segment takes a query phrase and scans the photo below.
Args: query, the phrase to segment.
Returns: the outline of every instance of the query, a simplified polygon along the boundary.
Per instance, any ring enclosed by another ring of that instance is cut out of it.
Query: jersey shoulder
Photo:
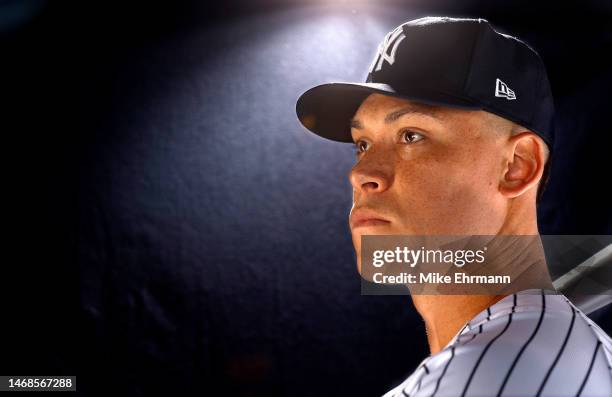
[[[578,390],[589,391],[588,395],[612,395],[612,381],[609,356],[606,345],[607,334],[599,335],[593,328],[593,323],[577,309],[543,311],[529,310],[501,313],[473,326],[467,331],[458,336],[455,341],[428,361],[429,373],[423,374],[410,393],[406,391],[410,396],[493,395],[576,395]]]

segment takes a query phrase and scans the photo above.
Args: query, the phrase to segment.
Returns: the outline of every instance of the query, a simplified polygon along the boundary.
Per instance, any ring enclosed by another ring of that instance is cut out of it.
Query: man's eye
[[[403,130],[401,134],[401,138],[404,143],[406,143],[411,144],[419,141],[423,139],[424,137],[423,135],[417,132],[409,130]]]
[[[355,143],[356,153],[358,155],[366,151],[368,147],[368,146],[367,142],[363,141],[358,141]]]

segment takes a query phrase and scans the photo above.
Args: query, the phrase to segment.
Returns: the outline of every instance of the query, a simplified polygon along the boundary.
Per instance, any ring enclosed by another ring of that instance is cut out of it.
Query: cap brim
[[[482,106],[468,99],[441,92],[415,87],[408,92],[397,93],[390,85],[378,83],[361,83],[337,82],[322,84],[309,89],[300,96],[296,104],[296,113],[301,123],[310,131],[322,137],[339,142],[352,142],[350,130],[350,121],[365,98],[373,93],[378,93],[432,105],[468,109],[481,109]]]

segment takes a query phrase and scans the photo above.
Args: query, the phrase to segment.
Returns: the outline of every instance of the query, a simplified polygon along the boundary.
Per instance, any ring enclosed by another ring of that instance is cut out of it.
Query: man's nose
[[[379,157],[377,158],[365,158],[365,155],[351,170],[349,174],[349,179],[354,189],[354,190],[366,193],[379,193],[388,189],[392,181],[392,175],[390,162],[391,158],[384,159]]]

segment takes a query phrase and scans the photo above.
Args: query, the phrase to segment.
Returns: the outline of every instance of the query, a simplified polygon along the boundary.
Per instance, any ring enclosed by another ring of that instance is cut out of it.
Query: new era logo
[[[501,97],[505,98],[509,100],[513,100],[517,98],[514,91],[508,87],[508,85],[503,82],[498,78],[496,79],[495,96],[497,97]]]

